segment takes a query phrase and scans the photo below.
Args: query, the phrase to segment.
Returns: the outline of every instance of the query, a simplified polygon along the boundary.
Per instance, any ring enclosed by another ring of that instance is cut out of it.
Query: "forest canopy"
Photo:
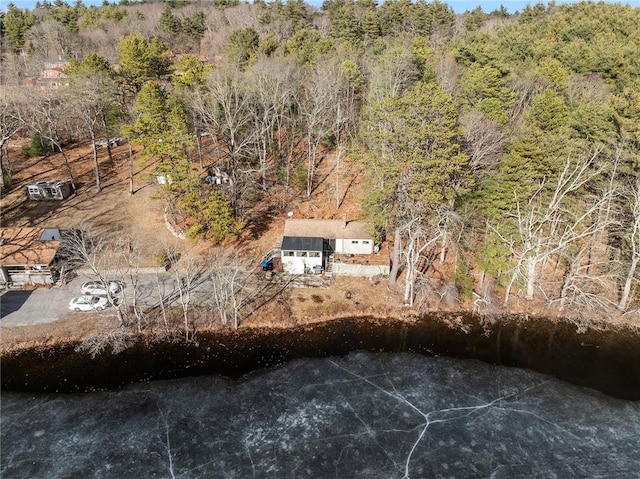
[[[0,167],[5,188],[10,182],[6,143],[19,134],[33,136],[60,150],[70,142],[123,135],[139,148],[137,155],[174,179],[166,188],[167,200],[190,219],[190,235],[218,242],[240,233],[251,221],[251,210],[271,191],[280,191],[283,208],[292,197],[311,197],[319,183],[318,165],[330,157],[335,161],[337,210],[340,206],[339,172],[342,160],[363,166],[365,187],[360,204],[380,239],[393,243],[391,282],[404,270],[406,303],[412,304],[422,291],[437,287],[431,272],[436,261],[453,265],[450,274],[460,293],[486,305],[497,292],[507,305],[516,289],[527,299],[598,311],[631,311],[640,292],[640,9],[613,3],[535,4],[511,15],[504,7],[487,13],[480,8],[457,15],[445,2],[418,0],[326,0],[318,9],[298,0],[246,3],[230,0],[103,2],[101,6],[43,0],[30,10],[10,4],[1,17],[2,71]],[[63,62],[64,87],[48,88],[41,72],[52,59]],[[206,169],[221,173],[230,186],[223,192],[204,187],[199,179]],[[216,142],[215,156],[202,157],[202,137]],[[469,285],[470,270],[480,279]]]

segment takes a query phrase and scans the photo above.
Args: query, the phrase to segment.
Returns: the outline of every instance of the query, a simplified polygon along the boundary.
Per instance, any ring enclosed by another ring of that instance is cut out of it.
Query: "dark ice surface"
[[[417,355],[355,352],[343,357],[297,360],[277,368],[257,371],[237,381],[212,375],[138,384],[114,391],[69,395],[2,392],[0,474],[3,479],[22,478],[426,478],[438,477],[468,478],[640,478],[640,402],[622,400],[525,370],[491,365],[473,360],[458,360]]]

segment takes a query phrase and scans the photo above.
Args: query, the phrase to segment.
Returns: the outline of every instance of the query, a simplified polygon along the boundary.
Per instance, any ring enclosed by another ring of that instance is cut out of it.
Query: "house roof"
[[[17,266],[48,265],[52,262],[60,243],[60,240],[41,240],[44,233],[45,229],[41,228],[20,227],[16,228],[0,228],[0,266]]]
[[[370,239],[372,235],[366,232],[366,224],[355,221],[306,219],[289,219],[285,221],[284,236],[313,237],[318,237],[328,239]]]
[[[315,237],[286,236],[285,236],[284,235],[281,248],[282,250],[301,251],[323,251],[324,242],[323,238]]]

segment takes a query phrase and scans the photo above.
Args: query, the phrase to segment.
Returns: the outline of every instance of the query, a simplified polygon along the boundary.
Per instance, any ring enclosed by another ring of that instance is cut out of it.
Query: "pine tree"
[[[120,41],[117,48],[119,57],[120,73],[133,84],[137,91],[145,81],[158,79],[170,72],[171,62],[171,52],[168,45],[156,38],[149,40],[138,34],[130,34],[123,37]]]
[[[250,61],[251,59],[256,57],[257,52],[260,40],[260,36],[254,28],[250,27],[234,30],[230,35],[225,46],[225,52],[230,61],[242,67],[246,66]]]
[[[180,21],[172,12],[171,6],[167,5],[163,11],[160,17],[160,25],[163,31],[170,34],[175,35],[181,32],[182,26]]]
[[[451,99],[443,90],[433,83],[420,83],[400,97],[393,97],[374,103],[366,110],[361,132],[366,146],[369,152],[366,156],[370,184],[366,201],[372,214],[378,221],[387,222],[394,216],[402,216],[402,209],[405,202],[419,203],[426,212],[432,212],[442,204],[452,205],[458,196],[465,193],[473,183],[467,156],[461,153],[458,141],[459,130],[455,106]]]
[[[2,24],[3,28],[3,34],[6,38],[7,46],[10,50],[17,51],[25,46],[25,35],[28,29],[37,23],[37,18],[28,10],[23,10],[17,7],[13,3],[9,3],[7,12],[4,16]]]

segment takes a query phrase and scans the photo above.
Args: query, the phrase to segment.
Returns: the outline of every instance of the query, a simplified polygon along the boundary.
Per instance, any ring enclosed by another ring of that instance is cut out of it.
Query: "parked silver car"
[[[109,302],[106,297],[92,296],[81,296],[72,299],[69,303],[69,308],[72,310],[77,312],[82,311],[91,311],[95,310],[100,311],[104,309],[108,306]]]
[[[96,296],[107,296],[107,291],[104,284],[99,281],[91,281],[81,284],[81,290],[82,294]],[[111,295],[116,294],[120,292],[122,288],[122,284],[116,281],[107,281],[106,284]]]

